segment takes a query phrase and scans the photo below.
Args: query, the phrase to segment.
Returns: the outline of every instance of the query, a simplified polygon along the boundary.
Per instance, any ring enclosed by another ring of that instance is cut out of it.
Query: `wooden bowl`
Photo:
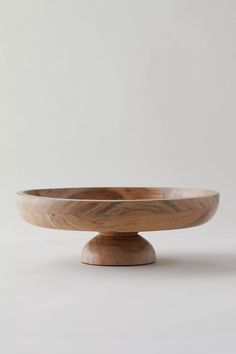
[[[150,243],[138,234],[139,231],[150,231],[186,228],[200,225],[206,222],[215,214],[219,201],[219,193],[214,191],[195,189],[169,188],[107,188],[74,188],[30,190],[17,193],[17,203],[20,214],[27,222],[42,227],[68,230],[95,231],[100,233],[89,241],[83,249],[81,259],[83,263],[98,265],[138,265],[152,263],[156,261],[155,251]]]

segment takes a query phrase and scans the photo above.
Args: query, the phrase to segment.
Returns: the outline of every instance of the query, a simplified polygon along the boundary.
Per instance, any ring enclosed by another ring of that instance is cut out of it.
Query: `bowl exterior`
[[[150,231],[174,229],[191,227],[200,225],[208,221],[215,213],[217,209],[219,201],[219,194],[202,197],[181,199],[163,200],[109,200],[105,201],[97,200],[76,200],[33,196],[22,193],[17,193],[17,203],[18,209],[22,217],[29,223],[42,227],[69,230],[74,230],[97,231],[101,233],[118,232],[129,232]]]

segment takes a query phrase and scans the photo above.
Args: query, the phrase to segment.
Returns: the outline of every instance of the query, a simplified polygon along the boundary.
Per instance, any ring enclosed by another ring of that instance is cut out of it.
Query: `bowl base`
[[[154,249],[150,243],[145,239],[137,233],[120,233],[110,232],[112,233],[100,234],[91,239],[84,247],[82,251],[81,258],[82,263],[93,265],[114,266],[143,265],[148,264],[156,262],[156,257]]]

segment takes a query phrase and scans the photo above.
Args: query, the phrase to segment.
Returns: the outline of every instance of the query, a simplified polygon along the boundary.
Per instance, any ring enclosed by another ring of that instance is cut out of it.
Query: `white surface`
[[[124,1],[119,0],[67,1],[2,0],[0,4],[0,159],[1,163],[0,244],[0,352],[6,354],[44,354],[169,353],[178,352],[189,354],[199,353],[230,354],[236,352],[235,334],[236,250],[235,227],[235,155],[236,23],[236,1],[196,0]],[[38,229],[24,223],[15,212],[14,191],[28,188],[99,185],[200,187],[215,189],[221,191],[221,207],[212,222],[196,229],[146,234],[156,249],[160,259],[159,264],[142,267],[106,268],[81,265],[78,258],[83,244],[93,235]]]
[[[146,234],[147,238],[152,242],[158,252],[159,262],[154,265],[135,267],[96,267],[81,264],[78,257],[82,246],[91,234],[81,238],[73,232],[68,235],[64,232],[35,229],[32,225],[24,229],[19,224],[18,241],[6,240],[0,251],[3,267],[1,267],[1,318],[0,327],[2,351],[7,354],[18,353],[30,354],[53,353],[63,354],[88,353],[152,353],[201,353],[234,354],[236,346],[235,329],[236,323],[235,314],[236,298],[235,294],[236,250],[235,237],[226,234],[222,235],[212,234],[209,228],[207,233],[202,226],[191,231],[187,230],[168,232]]]

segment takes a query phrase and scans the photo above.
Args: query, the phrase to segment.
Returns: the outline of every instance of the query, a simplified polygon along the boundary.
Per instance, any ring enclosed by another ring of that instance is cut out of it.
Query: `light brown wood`
[[[140,236],[131,236],[130,233],[134,234],[143,231],[167,230],[197,226],[206,222],[213,216],[217,208],[219,200],[219,193],[207,190],[172,188],[102,188],[72,188],[31,190],[17,193],[17,203],[20,214],[28,222],[43,227],[70,230],[77,230],[96,231],[103,234],[88,243],[83,252],[82,257],[82,262],[93,264],[128,264],[127,258],[134,259],[129,264],[143,264],[143,259],[148,260],[144,263],[150,263],[152,251],[147,246],[142,252],[137,247],[137,256],[133,257],[135,247],[131,250],[131,242],[141,247]],[[129,237],[129,241],[125,243],[125,237]],[[115,243],[113,237],[118,237]],[[116,253],[118,261],[114,259]],[[98,263],[93,262],[96,257]],[[127,254],[123,252],[126,247]],[[107,241],[103,238],[106,234]]]
[[[153,263],[156,261],[156,257],[154,249],[150,243],[145,239],[141,236],[136,233],[133,234],[125,233],[118,235],[114,233],[112,234],[100,234],[93,238],[87,243],[82,251],[81,257],[81,261],[84,263],[96,265],[140,265]]]

